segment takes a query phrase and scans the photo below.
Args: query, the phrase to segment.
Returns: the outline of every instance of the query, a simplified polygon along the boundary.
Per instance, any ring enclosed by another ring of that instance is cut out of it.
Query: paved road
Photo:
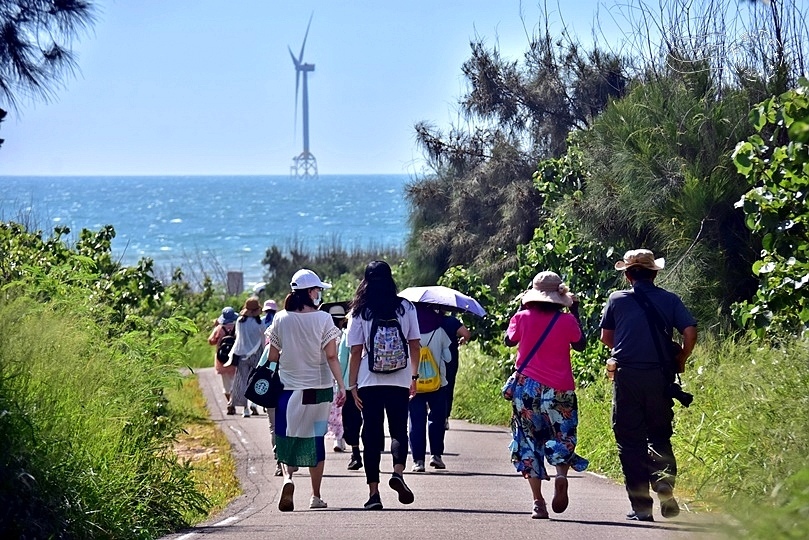
[[[361,508],[368,496],[363,471],[347,471],[348,454],[331,453],[329,442],[321,497],[329,503],[328,509],[309,510],[309,478],[306,472],[296,474],[295,512],[283,513],[276,509],[282,480],[273,476],[275,465],[272,455],[266,414],[248,418],[224,415],[225,403],[213,368],[199,370],[200,385],[208,401],[211,417],[227,435],[232,445],[244,493],[219,515],[196,527],[168,537],[173,540],[187,540],[207,537],[225,540],[264,540],[276,533],[286,539],[341,539],[412,538],[427,539],[527,537],[548,534],[558,538],[632,539],[637,538],[693,538],[718,537],[709,516],[684,512],[675,520],[664,520],[655,507],[655,523],[628,522],[624,518],[628,505],[623,486],[590,473],[574,473],[570,480],[570,506],[564,514],[551,514],[551,520],[531,520],[530,515],[532,503],[528,483],[516,474],[510,462],[507,446],[511,438],[507,429],[453,420],[446,437],[445,470],[406,474],[405,478],[415,495],[415,503],[406,506],[399,504],[395,493],[387,487],[387,476],[392,470],[389,456],[383,456],[381,494],[385,509],[378,513]],[[543,490],[549,502],[552,495],[552,483],[547,482]]]

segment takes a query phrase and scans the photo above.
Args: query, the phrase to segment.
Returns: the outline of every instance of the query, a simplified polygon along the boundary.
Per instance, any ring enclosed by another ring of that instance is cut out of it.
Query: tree
[[[74,56],[70,48],[73,40],[83,31],[88,30],[94,20],[92,2],[84,0],[0,0],[0,100],[15,108],[21,97],[49,99],[53,94],[54,86],[58,84],[66,74],[70,74],[75,66]]]
[[[444,133],[423,122],[416,126],[417,140],[425,152],[430,172],[407,187],[407,196],[412,206],[409,250],[415,281],[433,284],[445,270],[454,265],[470,265],[478,270],[489,284],[495,284],[501,275],[514,264],[516,246],[530,241],[542,219],[542,195],[533,188],[532,175],[539,160],[560,155],[565,151],[567,136],[571,130],[587,128],[611,100],[622,95],[627,85],[620,57],[595,48],[588,52],[565,34],[554,39],[546,23],[544,32],[531,41],[522,63],[503,59],[496,47],[487,47],[481,39],[471,43],[471,58],[464,63],[462,70],[468,82],[468,92],[460,99],[459,106],[466,123]]]

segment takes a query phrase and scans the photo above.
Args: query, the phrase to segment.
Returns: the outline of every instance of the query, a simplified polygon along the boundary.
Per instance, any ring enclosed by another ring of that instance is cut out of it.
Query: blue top
[[[646,369],[651,369],[660,367],[652,332],[646,313],[638,302],[631,297],[635,289],[641,291],[658,311],[665,324],[667,329],[676,328],[681,334],[688,326],[696,326],[697,322],[677,295],[659,287],[648,281],[639,281],[634,284],[633,290],[624,290],[613,292],[609,297],[603,312],[599,328],[614,331],[614,344],[612,355],[620,365]]]

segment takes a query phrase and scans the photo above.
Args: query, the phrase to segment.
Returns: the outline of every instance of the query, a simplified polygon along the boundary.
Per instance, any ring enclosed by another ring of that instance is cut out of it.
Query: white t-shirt
[[[358,345],[364,345],[357,382],[359,388],[370,386],[396,386],[410,388],[412,378],[411,360],[408,346],[408,362],[406,367],[392,373],[375,373],[370,371],[368,364],[368,353],[367,348],[370,342],[370,335],[372,320],[351,317],[349,320],[348,341],[349,348]],[[415,307],[408,300],[402,300],[404,315],[397,314],[397,318],[404,334],[406,340],[417,340],[421,338]]]
[[[289,312],[282,310],[275,315],[271,326],[266,332],[270,340],[270,344],[280,351],[280,377],[285,389],[291,390],[331,388],[333,384],[333,376],[329,368],[324,348],[331,340],[339,340],[341,332],[334,324],[331,315],[324,311],[302,312]]]

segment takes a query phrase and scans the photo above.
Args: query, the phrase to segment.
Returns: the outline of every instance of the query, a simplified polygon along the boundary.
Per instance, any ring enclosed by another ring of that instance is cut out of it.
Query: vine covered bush
[[[809,326],[809,208],[806,203],[809,190],[809,80],[802,78],[797,88],[764,101],[751,111],[750,119],[758,133],[739,143],[734,154],[735,167],[755,186],[736,203],[745,213],[747,226],[762,239],[761,257],[753,264],[752,271],[759,277],[759,286],[754,298],[738,304],[735,312],[741,324],[752,329],[761,337],[768,333],[773,337],[780,335],[805,335]]]

